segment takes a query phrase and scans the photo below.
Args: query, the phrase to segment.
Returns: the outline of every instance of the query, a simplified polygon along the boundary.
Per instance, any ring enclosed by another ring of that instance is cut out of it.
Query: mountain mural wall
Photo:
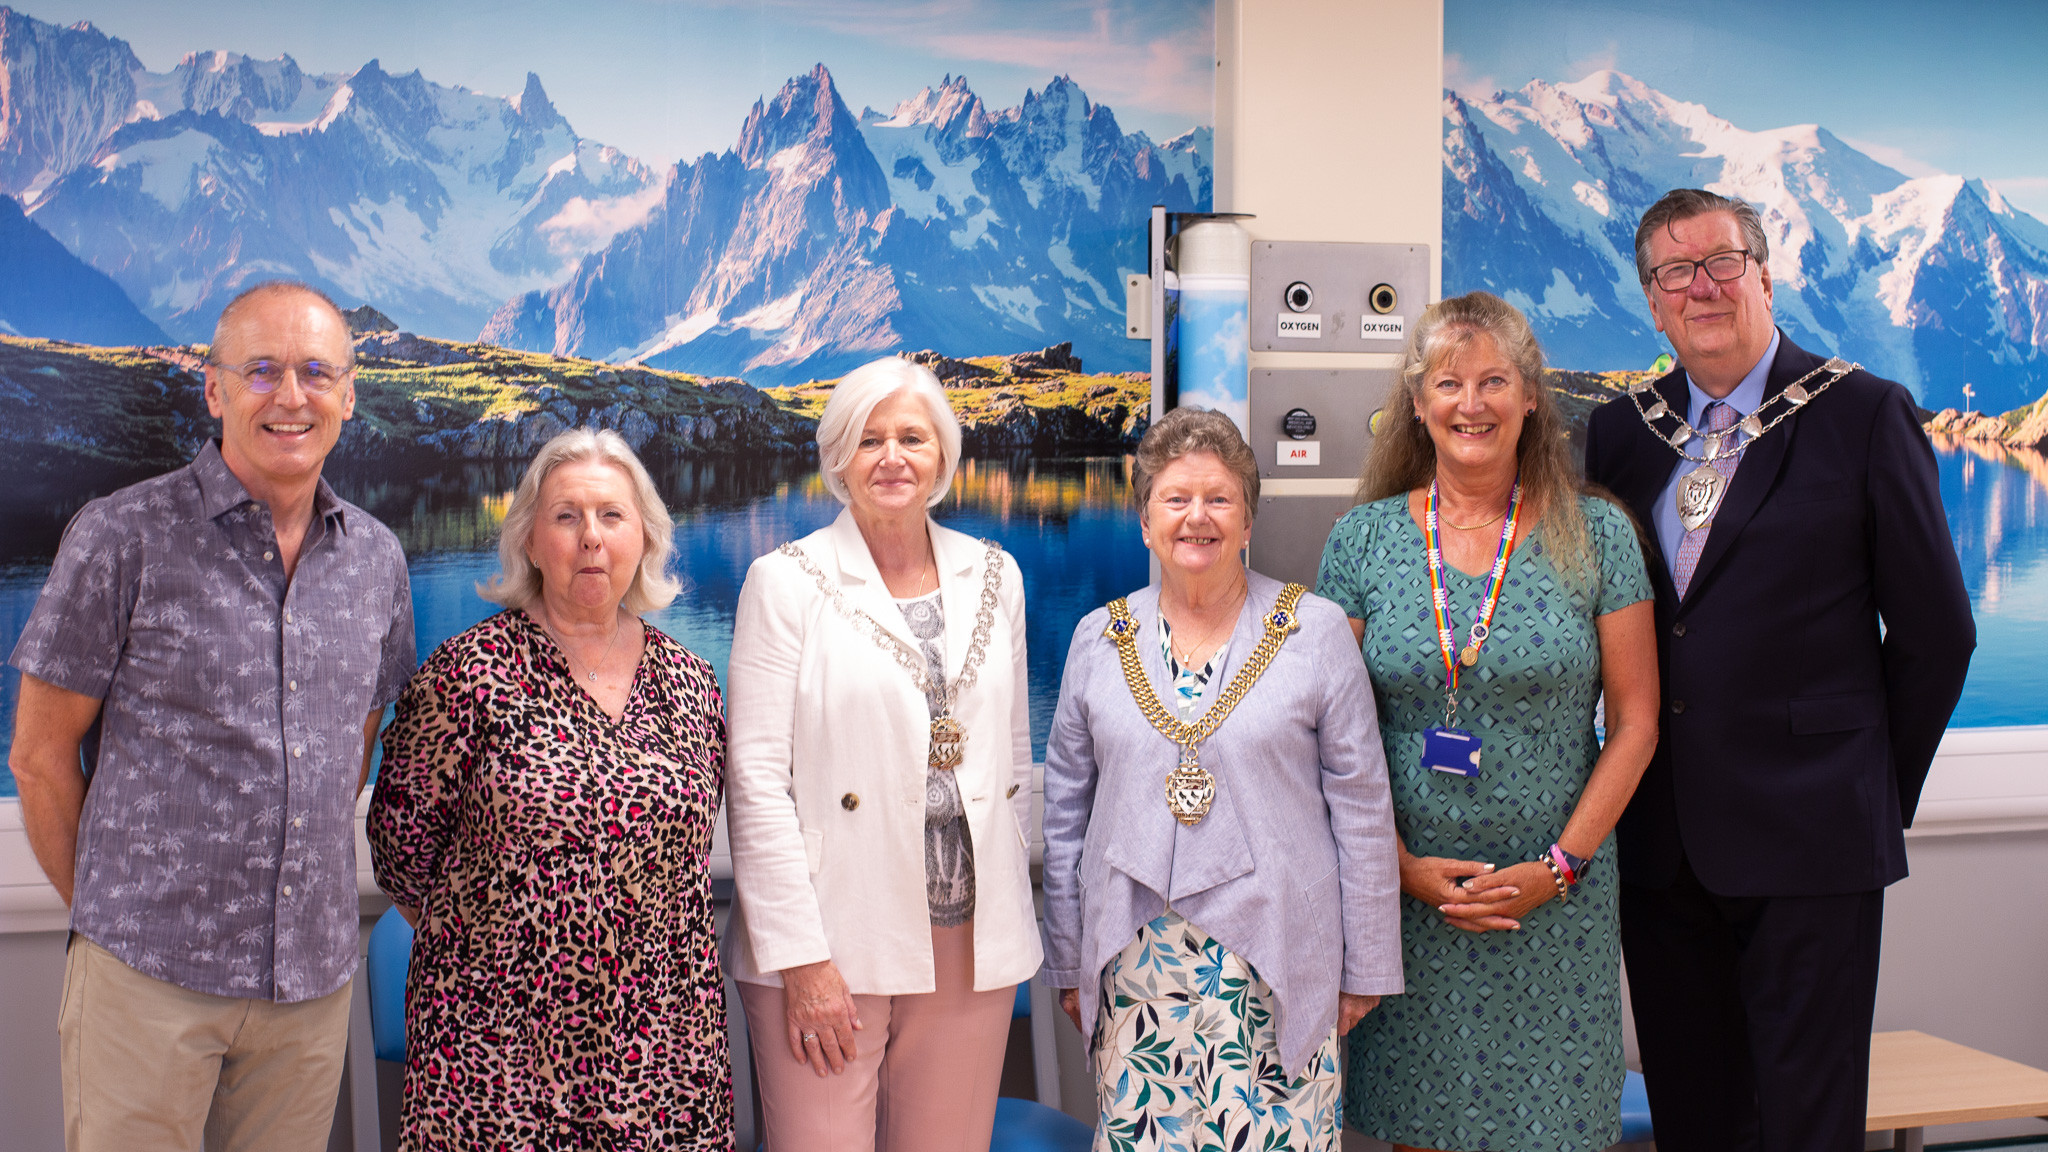
[[[1616,71],[1601,71],[1575,83],[1538,82],[1476,100],[1447,90],[1443,100],[1444,282],[1446,294],[1483,288],[1501,294],[1527,311],[1553,363],[1570,369],[1640,368],[1668,347],[1654,330],[1633,264],[1633,232],[1641,213],[1671,187],[1703,187],[1756,204],[1769,232],[1776,318],[1792,339],[1815,351],[1842,355],[1909,386],[1928,409],[1964,405],[1963,384],[1973,384],[1976,407],[1995,412],[2020,407],[2048,392],[2048,228],[1976,180],[1951,175],[1911,178],[1868,157],[1816,124],[1750,132]]]
[[[1015,107],[991,113],[960,76],[922,91],[889,112],[850,113],[822,64],[750,111],[734,148],[675,167],[661,202],[644,223],[623,231],[558,288],[525,294],[494,316],[483,338],[524,349],[733,373],[768,382],[831,375],[880,353],[903,347],[1009,352],[1042,346],[1057,335],[1096,369],[1143,367],[1144,349],[1124,338],[1122,274],[1144,267],[1144,219],[1154,203],[1185,212],[1210,203],[1210,129],[1200,128],[1161,144],[1120,130],[1112,111],[1059,77]]]
[[[1009,109],[989,109],[961,77],[949,76],[886,112],[849,110],[823,64],[753,106],[732,148],[658,170],[574,131],[532,74],[518,97],[494,98],[367,63],[352,74],[308,74],[288,56],[260,61],[226,51],[193,52],[166,74],[147,71],[126,43],[86,23],[62,28],[0,6],[0,193],[17,198],[33,224],[122,290],[144,317],[177,341],[204,341],[222,304],[248,282],[283,275],[320,285],[345,304],[370,303],[410,332],[546,352],[785,383],[827,376],[889,350],[931,348],[957,355],[1009,354],[1067,341],[1095,371],[1143,368],[1144,348],[1123,339],[1122,273],[1144,267],[1144,217],[1155,202],[1183,212],[1209,206],[1211,130],[1202,125],[1163,143],[1121,130],[1112,111],[1060,76]]]

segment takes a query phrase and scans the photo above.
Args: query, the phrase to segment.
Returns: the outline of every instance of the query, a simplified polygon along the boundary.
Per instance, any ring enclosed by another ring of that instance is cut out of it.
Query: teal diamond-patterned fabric
[[[1541,527],[1517,546],[1479,664],[1461,673],[1458,724],[1483,738],[1480,776],[1470,779],[1421,768],[1423,731],[1442,719],[1444,670],[1433,622],[1422,533],[1401,496],[1355,508],[1339,520],[1325,548],[1317,590],[1366,624],[1362,647],[1376,695],[1399,831],[1410,852],[1506,865],[1539,858],[1561,832],[1598,753],[1593,714],[1601,687],[1595,617],[1652,597],[1635,528],[1615,505],[1589,496],[1580,500],[1600,561],[1599,586],[1589,592],[1568,587],[1546,556]],[[1551,900],[1523,917],[1520,931],[1464,933],[1419,899],[1401,897],[1407,994],[1387,998],[1351,1035],[1345,1114],[1353,1126],[1385,1140],[1436,1149],[1594,1152],[1619,1140],[1618,1104],[1623,1082],[1614,861],[1604,849],[1568,903]],[[1446,569],[1454,633],[1462,644],[1487,580]]]

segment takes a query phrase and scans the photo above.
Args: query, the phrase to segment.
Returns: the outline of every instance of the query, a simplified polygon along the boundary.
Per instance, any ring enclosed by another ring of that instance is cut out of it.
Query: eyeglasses
[[[319,361],[308,361],[297,365],[259,358],[237,366],[222,364],[216,366],[243,378],[252,393],[267,394],[282,386],[288,375],[295,375],[301,389],[309,393],[323,394],[332,390],[353,372],[353,367],[343,367]]]
[[[1699,270],[1703,268],[1713,282],[1726,282],[1736,280],[1744,274],[1750,255],[1747,251],[1738,250],[1713,254],[1700,261],[1679,260],[1666,263],[1650,270],[1650,278],[1661,289],[1670,292],[1684,291],[1693,283]]]

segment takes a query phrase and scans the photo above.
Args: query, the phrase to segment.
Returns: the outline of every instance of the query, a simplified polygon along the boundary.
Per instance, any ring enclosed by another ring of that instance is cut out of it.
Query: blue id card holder
[[[1424,768],[1469,778],[1479,776],[1482,740],[1466,730],[1440,726],[1427,729],[1421,763]]]

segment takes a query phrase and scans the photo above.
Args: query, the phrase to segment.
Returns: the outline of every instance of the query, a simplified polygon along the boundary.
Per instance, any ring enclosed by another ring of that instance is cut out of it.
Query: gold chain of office
[[[999,544],[985,538],[985,578],[968,651],[960,672],[939,692],[930,678],[924,654],[911,650],[864,611],[849,605],[839,585],[828,577],[795,542],[787,542],[777,548],[809,574],[840,616],[875,645],[892,655],[910,676],[917,689],[929,698],[938,695],[941,707],[931,720],[928,765],[933,769],[952,770],[964,761],[965,727],[952,715],[955,702],[976,683],[992,628],[1005,558]]]
[[[1212,735],[1264,673],[1288,636],[1299,629],[1298,602],[1308,589],[1296,582],[1284,586],[1274,609],[1264,617],[1265,630],[1256,648],[1198,723],[1190,724],[1172,716],[1150,684],[1136,648],[1138,626],[1124,597],[1107,605],[1111,621],[1103,634],[1117,645],[1119,659],[1128,688],[1141,713],[1161,734],[1180,748],[1179,764],[1166,776],[1165,789],[1169,812],[1183,825],[1193,827],[1205,817],[1215,799],[1216,777],[1198,764],[1197,745]]]

